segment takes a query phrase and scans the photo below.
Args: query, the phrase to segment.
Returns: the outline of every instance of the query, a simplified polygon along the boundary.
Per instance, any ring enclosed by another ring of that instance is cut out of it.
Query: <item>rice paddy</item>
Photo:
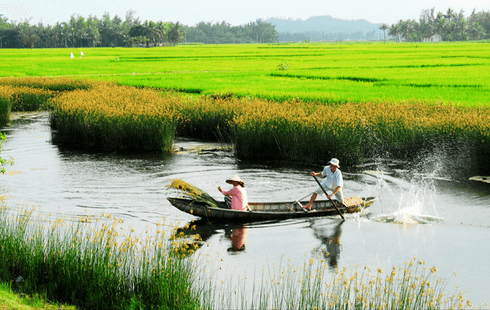
[[[420,43],[402,44],[356,43],[336,43],[233,45],[179,46],[170,48],[134,49],[121,48],[111,49],[107,48],[83,49],[84,57],[70,59],[70,52],[81,54],[75,49],[0,50],[0,57],[5,60],[0,66],[3,76],[70,76],[109,80],[127,85],[177,89],[184,92],[201,94],[230,93],[240,96],[251,96],[277,101],[299,98],[304,101],[311,101],[328,103],[377,101],[400,102],[408,100],[451,103],[461,105],[488,105],[489,92],[488,69],[490,62],[489,42],[467,42],[435,44]],[[277,65],[289,61],[292,70],[276,70]]]

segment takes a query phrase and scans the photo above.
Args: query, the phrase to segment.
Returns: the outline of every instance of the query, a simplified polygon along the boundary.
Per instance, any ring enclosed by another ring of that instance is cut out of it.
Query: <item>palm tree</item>
[[[101,38],[99,30],[99,22],[96,18],[90,17],[89,17],[86,24],[87,26],[87,39],[91,42],[93,47],[101,43]]]
[[[380,27],[378,28],[381,30],[383,30],[384,34],[384,41],[386,44],[386,30],[390,29],[389,28],[389,27],[386,23],[382,23]]]
[[[159,43],[163,43],[163,39],[166,35],[168,31],[168,24],[161,21],[160,21],[158,22],[157,23],[157,28],[159,36]]]
[[[436,33],[440,34],[444,39],[445,36],[446,24],[447,24],[446,20],[444,18],[443,14],[440,12],[438,12],[437,17],[435,20],[435,27]]]
[[[471,40],[479,40],[483,38],[485,34],[485,32],[483,28],[480,24],[479,22],[473,22],[469,28],[469,35]]]
[[[389,28],[388,35],[393,36],[395,38],[395,42],[399,41],[398,40],[398,36],[400,35],[400,28],[399,24],[391,24],[393,25]]]
[[[168,37],[169,41],[175,45],[180,42],[185,38],[185,34],[183,26],[178,22],[174,24],[172,23],[170,24],[170,28],[168,33]]]

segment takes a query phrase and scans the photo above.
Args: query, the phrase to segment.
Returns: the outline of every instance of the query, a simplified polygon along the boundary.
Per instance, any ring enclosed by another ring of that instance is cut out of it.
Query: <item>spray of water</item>
[[[381,161],[381,159],[376,166],[376,170],[366,170],[362,172],[377,179],[375,187],[378,199],[379,210],[382,212],[373,219],[376,221],[404,225],[428,224],[441,222],[444,220],[438,216],[437,209],[438,192],[434,184],[436,180],[442,179],[436,176],[437,172],[433,171],[428,174],[426,171],[409,169],[408,166],[415,166],[407,163],[402,164],[408,169],[396,169],[400,162]]]

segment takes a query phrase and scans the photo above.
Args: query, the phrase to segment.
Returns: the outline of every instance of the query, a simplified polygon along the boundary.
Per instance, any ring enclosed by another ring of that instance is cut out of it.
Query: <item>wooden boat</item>
[[[249,222],[279,220],[311,217],[334,216],[339,214],[331,200],[318,200],[314,202],[311,211],[307,211],[300,206],[308,203],[307,201],[297,202],[251,202],[249,205],[253,211],[242,211],[227,209],[225,202],[220,202],[220,208],[210,207],[207,204],[184,198],[168,198],[171,204],[178,209],[189,214],[200,217],[211,222]],[[363,198],[353,196],[344,199],[346,206],[339,206],[340,213],[353,213],[361,211],[364,208],[368,207],[375,201],[375,197]]]

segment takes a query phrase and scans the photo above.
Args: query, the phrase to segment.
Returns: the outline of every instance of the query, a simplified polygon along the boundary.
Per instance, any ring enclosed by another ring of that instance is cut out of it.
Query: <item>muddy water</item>
[[[415,257],[438,269],[438,277],[449,279],[448,287],[452,293],[457,284],[460,290],[468,290],[465,296],[478,306],[490,301],[490,184],[452,175],[443,175],[432,165],[424,165],[424,160],[432,163],[445,160],[434,155],[415,163],[394,162],[378,159],[357,168],[342,168],[345,185],[344,195],[375,196],[378,201],[360,214],[349,215],[344,223],[338,217],[298,220],[242,226],[198,225],[198,229],[206,243],[195,255],[208,255],[208,270],[215,270],[214,277],[230,284],[242,277],[253,277],[273,265],[278,265],[287,260],[288,264],[301,265],[312,256],[319,256],[323,249],[331,254],[326,258],[331,271],[356,265],[391,270],[392,266],[400,266]],[[38,206],[43,214],[92,215],[107,213],[124,220],[127,225],[142,229],[163,221],[183,226],[196,218],[180,212],[169,204],[165,197],[175,194],[166,187],[170,179],[180,178],[205,190],[217,198],[221,198],[217,186],[230,187],[223,181],[236,172],[246,181],[249,201],[293,201],[305,196],[316,187],[314,180],[307,174],[312,170],[320,171],[321,167],[304,166],[281,163],[250,163],[238,161],[227,149],[227,145],[212,145],[189,140],[177,140],[176,145],[177,153],[171,156],[98,154],[66,150],[51,143],[51,134],[47,114],[25,114],[3,130],[8,138],[3,144],[2,158],[14,158],[15,164],[7,169],[7,175],[0,175],[0,190],[6,204],[13,206]],[[241,244],[245,244],[244,251],[235,251]],[[431,166],[431,171],[423,170],[424,166]]]

